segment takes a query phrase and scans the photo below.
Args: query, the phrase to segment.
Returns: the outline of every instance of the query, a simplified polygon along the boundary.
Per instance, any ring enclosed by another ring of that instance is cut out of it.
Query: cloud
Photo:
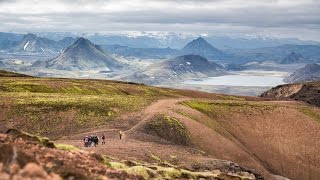
[[[31,0],[27,1],[19,0],[12,1],[6,0],[0,0],[0,20],[3,24],[0,30],[48,31],[52,30],[59,31],[108,31],[113,30],[126,31],[130,30],[135,31],[173,31],[213,33],[224,33],[227,31],[231,33],[258,33],[275,34],[279,36],[287,36],[298,37],[306,39],[315,39],[320,40],[319,32],[320,28],[320,0],[262,0],[258,1],[254,0],[106,0],[75,0],[71,1],[55,0],[49,0],[45,1],[37,0]],[[309,32],[303,36],[300,32]]]

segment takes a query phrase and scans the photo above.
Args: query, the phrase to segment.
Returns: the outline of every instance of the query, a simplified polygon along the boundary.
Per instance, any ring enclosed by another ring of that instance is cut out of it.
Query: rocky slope
[[[309,64],[302,68],[297,70],[288,77],[284,79],[284,82],[291,83],[297,83],[302,82],[315,81],[320,80],[320,65],[315,63],[311,64]]]
[[[308,83],[292,84],[282,85],[275,87],[268,91],[267,91],[260,95],[261,97],[272,98],[290,98],[295,100],[304,101],[310,104],[320,107],[320,82],[310,82]]]
[[[168,163],[161,165],[130,161],[116,162],[107,157],[97,153],[84,151],[70,145],[59,144],[55,144],[46,138],[35,136],[12,129],[8,129],[6,132],[0,132],[0,176],[2,180],[11,179],[28,179],[49,180],[76,179],[80,180],[91,179],[175,179],[237,179],[256,179],[254,174],[249,170],[239,166],[231,161],[230,164],[237,167],[229,167],[230,171],[223,172],[218,169],[213,171],[199,172],[194,172],[173,166]]]

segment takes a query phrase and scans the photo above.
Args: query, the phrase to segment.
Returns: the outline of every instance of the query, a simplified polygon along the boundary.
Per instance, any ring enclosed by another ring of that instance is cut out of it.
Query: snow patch
[[[24,49],[25,51],[28,46],[29,44],[29,41],[24,45]]]

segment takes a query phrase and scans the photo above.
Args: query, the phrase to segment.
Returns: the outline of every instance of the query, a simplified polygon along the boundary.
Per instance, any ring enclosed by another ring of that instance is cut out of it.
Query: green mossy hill
[[[158,136],[162,138],[181,145],[189,145],[191,144],[190,135],[185,125],[178,120],[172,117],[164,115],[160,115],[153,120],[148,123],[147,128],[148,129],[150,133],[156,134]]]
[[[92,127],[105,124],[115,119],[121,114],[140,110],[151,103],[164,98],[180,97],[181,95],[176,90],[146,86],[146,85],[113,81],[93,80],[60,79],[42,78],[33,78],[29,77],[25,78],[0,78],[0,107],[2,107],[2,114],[0,118],[0,122],[5,124],[11,121],[17,122],[15,128],[28,132],[48,136],[52,138],[67,134],[71,129],[75,132],[89,126]]]

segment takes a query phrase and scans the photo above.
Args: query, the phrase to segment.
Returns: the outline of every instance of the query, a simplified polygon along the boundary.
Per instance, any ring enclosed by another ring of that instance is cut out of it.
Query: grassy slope
[[[41,134],[50,135],[50,132],[55,132],[55,135],[65,132],[77,130],[85,127],[101,125],[106,123],[125,113],[139,110],[152,102],[162,98],[175,97],[180,95],[174,90],[158,88],[135,84],[130,84],[110,81],[90,80],[58,79],[26,78],[0,78],[0,105],[2,109],[0,120],[26,131]]]
[[[140,84],[101,80],[60,79],[56,78],[14,77],[20,74],[10,73],[13,77],[0,75],[0,122],[10,127],[14,127],[32,133],[56,138],[65,135],[77,132],[89,128],[106,124],[111,121],[126,113],[138,111],[150,104],[160,99],[187,96],[206,98],[222,98],[213,94],[183,90],[178,90],[153,87]]]

